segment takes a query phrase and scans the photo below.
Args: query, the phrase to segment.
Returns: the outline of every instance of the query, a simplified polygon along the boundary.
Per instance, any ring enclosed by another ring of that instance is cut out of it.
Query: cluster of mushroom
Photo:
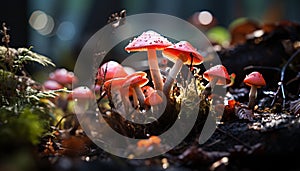
[[[130,109],[142,108],[144,109],[148,106],[154,105],[158,103],[162,103],[162,99],[160,96],[153,98],[156,92],[153,88],[149,86],[145,86],[148,82],[147,73],[140,71],[131,74],[127,74],[123,66],[118,63],[114,61],[110,61],[105,63],[98,69],[97,76],[97,85],[103,85],[104,91],[106,92],[107,96],[110,101],[114,102],[113,104],[115,108],[119,110],[120,113],[127,114],[131,112]],[[133,100],[133,104],[129,101],[131,96]]]
[[[139,72],[129,75],[125,71],[119,63],[112,61],[106,63],[101,66],[98,71],[97,78],[99,85],[103,84],[106,91],[111,101],[112,96],[111,92],[115,92],[118,101],[123,102],[124,109],[122,112],[128,113],[128,107],[130,107],[130,103],[128,96],[132,95],[133,97],[134,108],[139,106],[143,108],[147,105],[154,106],[162,101],[161,92],[168,97],[173,84],[174,83],[179,72],[184,64],[191,66],[201,64],[203,61],[203,57],[188,41],[180,41],[175,44],[173,44],[155,31],[150,30],[143,33],[139,36],[131,41],[124,49],[129,52],[147,51],[150,74],[155,89],[150,91],[152,92],[148,94],[148,99],[145,99],[145,95],[141,91],[149,80],[146,78],[147,74],[143,72]],[[212,88],[216,85],[224,85],[230,83],[230,78],[225,67],[221,65],[218,65],[211,68],[204,73],[204,78],[211,82],[206,86]],[[175,63],[169,72],[164,82],[160,70],[156,54],[156,50],[161,50],[163,55]]]
[[[139,36],[131,41],[124,49],[128,52],[147,51],[149,67],[150,73],[154,88],[146,85],[149,81],[146,73],[141,71],[128,75],[120,64],[114,61],[110,61],[104,64],[98,69],[97,78],[97,84],[102,85],[110,100],[116,100],[120,106],[118,106],[122,112],[128,113],[130,108],[131,107],[144,109],[150,106],[154,108],[163,101],[162,91],[167,97],[177,75],[179,72],[183,64],[195,65],[202,64],[203,58],[191,44],[185,41],[181,41],[174,45],[164,37],[151,30],[143,33]],[[175,64],[170,71],[164,83],[163,80],[158,63],[156,54],[156,50],[162,50],[162,54],[175,62]],[[129,98],[131,95],[133,99],[133,105],[131,105]]]
[[[97,80],[98,80],[97,85],[104,85],[104,89],[107,93],[111,101],[114,96],[121,105],[121,112],[129,113],[128,109],[133,106],[133,108],[140,108],[144,109],[148,106],[154,106],[162,102],[162,93],[168,98],[171,89],[183,65],[189,65],[190,67],[201,64],[203,61],[203,57],[188,41],[180,41],[175,44],[172,43],[155,31],[151,30],[144,32],[139,36],[133,39],[124,49],[129,52],[147,51],[150,74],[154,87],[154,88],[146,85],[149,81],[146,73],[141,71],[131,74],[127,74],[124,69],[118,62],[110,61],[104,64],[98,69]],[[202,77],[210,82],[205,87],[213,89],[217,85],[222,85],[226,87],[233,84],[233,79],[230,78],[226,69],[223,65],[216,65],[205,71]],[[251,85],[248,108],[252,110],[254,108],[256,93],[256,87],[265,85],[264,80],[257,83],[252,83],[252,76],[259,77],[263,77],[255,72],[246,77],[245,82],[247,85]],[[162,50],[162,55],[166,57],[174,63],[173,67],[170,70],[165,80],[162,77],[158,63],[156,52],[158,50]],[[133,103],[132,105],[129,99],[132,95]],[[143,93],[147,91],[147,95]]]
[[[173,84],[173,83],[183,64],[194,65],[202,64],[203,58],[201,55],[189,42],[185,41],[181,41],[175,44],[173,44],[164,37],[154,31],[150,30],[143,33],[138,37],[133,39],[124,49],[128,52],[147,51],[148,57],[149,68],[152,80],[154,85],[154,89],[158,91],[162,91],[167,97]],[[160,70],[158,63],[156,54],[156,50],[162,50],[162,54],[169,59],[175,63],[171,69],[164,83],[161,75]]]
[[[69,101],[75,101],[77,105],[76,106],[75,108],[76,112],[83,114],[88,105],[89,101],[95,99],[95,96],[92,90],[86,86],[81,86],[74,88],[71,93],[67,94],[62,92],[58,94],[60,95],[56,101],[60,101],[60,103],[67,105]],[[55,70],[55,71],[50,73],[48,78],[43,84],[43,88],[46,90],[57,90],[66,88],[66,89],[70,90],[73,83],[77,82],[77,78],[74,74],[74,73],[63,68]]]
[[[48,79],[43,83],[43,87],[47,90],[56,90],[64,88],[64,87],[69,88],[72,84],[72,83],[77,81],[77,79],[73,72],[67,70],[63,68],[59,69],[58,69],[53,72],[50,73]]]

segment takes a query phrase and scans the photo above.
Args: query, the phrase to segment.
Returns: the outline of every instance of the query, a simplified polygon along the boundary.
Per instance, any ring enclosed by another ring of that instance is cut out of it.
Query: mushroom
[[[262,75],[258,72],[254,71],[245,77],[244,82],[246,85],[251,86],[249,94],[249,99],[248,108],[250,109],[254,109],[255,104],[255,100],[257,96],[257,88],[259,88],[266,85],[266,83]]]
[[[216,65],[207,70],[203,73],[203,78],[209,81],[210,82],[206,85],[206,89],[211,87],[213,89],[215,85],[225,85],[230,83],[231,81],[231,80],[229,76],[226,68],[222,65]]]
[[[130,86],[125,87],[127,88],[122,88],[123,93],[124,92],[123,94],[125,94],[127,90],[128,93],[126,93],[130,95],[128,96],[132,95],[133,99],[133,105],[135,109],[137,107],[139,102],[137,101],[139,101],[137,96],[132,87]],[[142,71],[138,71],[138,72],[133,73],[127,76],[126,78],[127,80],[135,76],[138,76],[139,75],[146,78],[147,74],[147,73]],[[129,92],[128,90],[129,87]]]
[[[156,50],[161,50],[168,46],[172,45],[173,44],[159,34],[151,30],[150,30],[146,32],[144,32],[138,37],[133,39],[125,48],[126,52],[143,51],[147,51],[148,55],[148,60],[151,77],[154,85],[154,89],[162,91],[163,87],[163,83],[162,78],[159,67],[156,54]]]
[[[64,87],[62,85],[57,82],[53,80],[48,80],[43,83],[43,87],[47,90],[56,90],[61,89]]]
[[[75,112],[77,112],[79,114],[83,114],[86,110],[89,104],[90,100],[94,99],[95,97],[94,93],[86,86],[82,86],[75,88],[68,96],[68,100],[74,100],[75,104],[76,102],[75,108]]]
[[[124,99],[127,97],[126,95],[122,93],[122,87],[126,80],[125,78],[114,78],[109,80],[108,80],[104,82],[104,90],[106,91],[108,98],[110,101],[114,100],[114,102],[119,106],[115,106],[116,108],[116,109],[120,110],[119,112],[124,114],[129,112],[127,110],[123,105],[127,106],[126,105],[125,103],[129,100]],[[113,92],[114,94],[114,95],[112,94]],[[112,98],[115,97],[114,99]]]
[[[125,79],[127,79],[127,81],[123,84],[122,88],[126,88],[130,87],[134,90],[133,92],[133,96],[137,95],[136,96],[139,102],[140,106],[144,108],[144,99],[145,99],[142,89],[141,91],[141,87],[147,84],[149,80],[144,76],[136,74],[137,75],[131,75]]]
[[[104,63],[99,69],[98,67],[97,77],[96,77],[98,81],[97,82],[98,85],[102,85],[105,81],[115,78],[126,77],[127,75],[126,71],[125,70],[122,65],[121,66],[118,62],[112,61],[111,61]]]
[[[58,69],[54,71],[55,72],[49,74],[49,80],[53,80],[65,86],[71,84],[76,81],[77,81],[77,79],[73,72],[70,72],[63,68],[62,69]]]
[[[143,92],[146,99],[149,95],[150,97],[150,94],[155,90],[150,86],[146,86],[148,85],[144,86],[143,85],[142,90]]]
[[[172,86],[173,83],[183,64],[194,65],[198,65],[202,63],[203,62],[203,58],[200,54],[189,42],[185,41],[181,41],[173,45],[172,45],[164,49],[162,53],[164,56],[168,58],[175,63],[171,69],[167,77],[163,90],[164,94],[168,95]]]
[[[162,97],[159,94],[155,89],[146,99],[145,97],[145,104],[152,107],[152,112],[155,113],[159,110],[158,105],[162,103],[163,101]]]

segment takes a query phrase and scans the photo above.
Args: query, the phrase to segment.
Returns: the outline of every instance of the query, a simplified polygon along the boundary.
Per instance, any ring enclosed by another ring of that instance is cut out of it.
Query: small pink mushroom
[[[75,104],[76,102],[75,108],[75,112],[79,114],[83,114],[86,110],[88,107],[90,101],[96,98],[95,97],[94,93],[87,87],[85,86],[81,86],[74,89],[73,90],[68,96],[68,100],[74,100]]]
[[[98,69],[97,76],[96,76],[98,81],[97,83],[98,85],[102,85],[104,82],[114,78],[118,78],[125,77],[128,75],[122,65],[121,66],[118,62],[112,61],[110,61],[105,63],[99,68]]]
[[[168,58],[175,63],[171,69],[168,75],[164,85],[163,90],[164,94],[168,95],[176,77],[182,67],[183,64],[192,65],[198,65],[202,63],[203,62],[203,58],[200,54],[189,42],[185,41],[181,41],[164,49],[162,53],[164,56]]]
[[[248,105],[249,109],[254,109],[255,104],[255,100],[257,96],[257,88],[259,88],[266,85],[266,83],[262,75],[258,72],[253,72],[251,73],[245,77],[244,82],[246,85],[251,86],[251,88],[249,94],[249,101]]]
[[[57,82],[53,80],[48,80],[43,83],[43,87],[47,90],[56,90],[61,89],[64,87],[62,85]]]
[[[67,71],[66,69],[62,68],[63,69],[58,69],[54,71],[55,72],[49,74],[49,80],[53,80],[65,86],[68,85],[72,84],[72,83],[77,81],[77,77],[75,76],[73,72]]]

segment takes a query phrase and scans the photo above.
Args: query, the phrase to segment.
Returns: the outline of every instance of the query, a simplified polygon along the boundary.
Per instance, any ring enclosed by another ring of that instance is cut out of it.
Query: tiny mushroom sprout
[[[75,108],[75,112],[79,114],[83,114],[86,110],[88,106],[90,101],[96,98],[93,92],[86,86],[81,86],[76,88],[68,95],[68,100],[74,100],[76,103]]]
[[[145,101],[144,101],[146,105],[151,106],[152,108],[153,113],[155,113],[159,110],[157,105],[161,104],[162,102],[163,104],[163,100],[162,98],[156,90],[154,90],[149,96],[145,98]]]
[[[144,94],[144,95],[146,99],[149,95],[150,97],[150,95],[154,90],[151,86],[147,86],[147,85],[143,87],[142,86],[142,90]]]
[[[203,78],[209,81],[210,82],[206,85],[206,89],[207,88],[211,87],[213,89],[215,85],[225,85],[230,83],[231,81],[230,77],[229,76],[226,68],[222,65],[216,65],[207,70],[203,73]]]
[[[138,37],[133,39],[125,48],[126,52],[143,51],[147,51],[148,55],[148,62],[152,80],[154,85],[154,89],[162,91],[163,87],[163,82],[159,67],[157,58],[156,54],[156,50],[162,50],[166,47],[167,47],[173,44],[167,40],[167,39],[156,32],[151,30],[144,32]]]
[[[266,83],[262,75],[258,72],[254,71],[245,77],[244,82],[246,85],[251,86],[249,96],[249,101],[248,105],[249,109],[254,109],[255,104],[255,100],[257,96],[257,88],[259,88],[266,85]]]
[[[97,83],[98,85],[102,85],[105,81],[115,78],[126,77],[127,75],[126,71],[125,70],[122,65],[121,66],[118,62],[112,61],[111,61],[104,63],[99,69],[98,67],[97,78]]]
[[[163,100],[159,94],[158,94],[156,90],[155,90],[146,98],[145,99],[145,104],[150,106],[157,105],[163,102]]]
[[[139,100],[140,107],[143,107],[144,109],[144,99],[145,99],[142,89],[141,91],[141,87],[147,84],[149,80],[144,76],[142,75],[144,74],[139,75],[139,73],[135,73],[125,78],[127,79],[125,83],[123,84],[123,88],[128,88],[128,87],[133,89],[133,96],[137,96],[138,102]],[[141,71],[140,73],[142,73]]]
[[[203,61],[203,57],[189,42],[185,41],[181,41],[164,49],[162,53],[165,57],[169,58],[171,61],[175,62],[174,66],[171,69],[167,77],[163,90],[164,94],[168,95],[172,86],[173,83],[183,64],[192,65],[198,65],[202,63]]]

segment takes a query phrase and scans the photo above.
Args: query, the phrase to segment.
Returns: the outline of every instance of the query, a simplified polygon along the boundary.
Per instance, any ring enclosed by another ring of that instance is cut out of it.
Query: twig
[[[276,100],[277,100],[277,96],[281,89],[282,97],[282,107],[284,110],[285,106],[285,102],[286,98],[285,93],[283,82],[284,81],[285,73],[286,69],[288,66],[300,52],[300,49],[297,50],[297,51],[293,53],[293,54],[285,64],[282,68],[280,74],[281,74],[280,77],[280,81],[278,83],[278,88],[274,96],[274,98],[271,104],[272,107],[274,105]]]
[[[58,122],[55,126],[55,128],[59,128],[57,127],[61,124],[62,120],[66,118],[71,116],[75,116],[75,114],[68,114],[64,116],[58,121]]]
[[[6,47],[8,51],[9,49],[10,35],[7,33],[8,29],[6,26],[6,23],[2,23],[2,28],[1,33],[3,34],[2,41],[4,44],[5,42],[5,47]]]
[[[243,71],[244,70],[255,69],[261,69],[270,70],[274,70],[279,72],[282,70],[279,68],[275,67],[261,66],[255,66],[251,65],[251,66],[244,67]]]

